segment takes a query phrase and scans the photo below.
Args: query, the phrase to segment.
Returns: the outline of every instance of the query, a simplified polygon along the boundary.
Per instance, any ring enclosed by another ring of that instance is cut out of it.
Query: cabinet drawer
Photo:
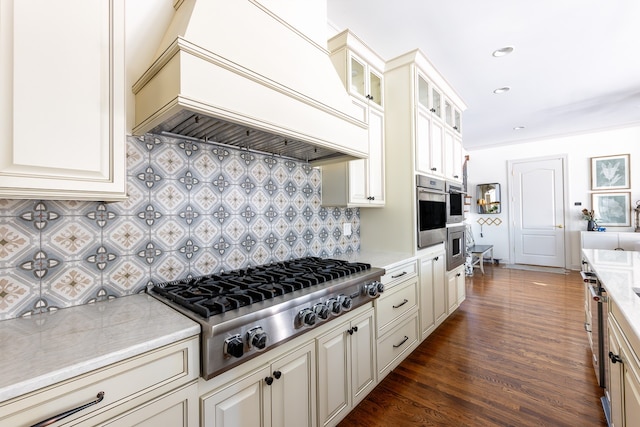
[[[417,308],[418,304],[418,280],[415,276],[414,278],[394,287],[390,290],[387,290],[375,301],[378,337],[381,336],[393,327],[394,321],[410,311]]]
[[[412,261],[390,269],[387,269],[385,275],[381,277],[381,282],[385,285],[385,289],[390,288],[412,277],[417,276],[417,259]]]
[[[113,427],[127,427],[131,426],[142,427],[173,426],[171,427],[195,427],[199,425],[199,413],[198,390],[197,380],[174,391],[161,396],[143,404],[124,414],[99,425]],[[98,420],[91,418],[86,423],[87,426],[95,426]]]
[[[418,317],[416,312],[407,319],[391,331],[383,338],[378,341],[378,349],[377,353],[378,359],[379,381],[392,369],[399,364],[410,351],[416,347],[418,343]]]
[[[117,407],[117,413],[125,412],[143,402],[167,392],[178,386],[198,378],[199,372],[198,338],[194,337],[108,366],[102,369],[61,382],[0,404],[0,425],[20,426],[33,424],[95,400],[99,392],[105,392],[102,401],[64,419],[54,425],[64,425],[75,424],[90,417]]]

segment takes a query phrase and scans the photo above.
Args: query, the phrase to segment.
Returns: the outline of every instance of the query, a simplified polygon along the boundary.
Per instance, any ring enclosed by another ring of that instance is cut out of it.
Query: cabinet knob
[[[273,377],[274,375],[275,379],[280,379],[282,375],[281,371],[279,371],[277,370],[273,372]]]
[[[433,167],[432,169],[431,167],[431,171],[437,171],[437,168]]]
[[[609,357],[612,363],[623,363],[623,362],[622,358],[618,355],[616,355],[612,352],[609,352]]]
[[[437,111],[433,108],[432,108],[429,110],[433,113],[434,113]]]
[[[265,383],[270,386],[273,383],[274,379],[273,377],[266,377],[265,379]]]

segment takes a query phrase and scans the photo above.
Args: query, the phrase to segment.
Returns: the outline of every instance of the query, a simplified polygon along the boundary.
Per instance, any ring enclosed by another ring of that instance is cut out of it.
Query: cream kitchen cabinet
[[[346,30],[327,41],[331,59],[347,90],[352,96],[353,116],[368,124],[368,158],[324,166],[322,170],[323,206],[370,207],[381,207],[385,205],[385,168],[384,157],[385,143],[383,90],[384,86],[382,74],[385,62],[352,33]]]
[[[30,425],[41,422],[91,402],[95,402],[51,425],[60,426],[100,426],[150,425],[199,426],[197,379],[199,374],[199,338],[196,336],[140,355],[72,379],[58,383],[19,397],[0,403],[0,425],[15,426]]]
[[[418,94],[417,103],[415,107],[416,121],[415,143],[416,159],[415,167],[417,173],[443,177],[445,172],[444,164],[445,160],[445,139],[444,125],[442,121],[441,94],[426,77],[418,72],[416,85]]]
[[[448,99],[443,97],[439,89],[422,74],[418,72],[416,85],[418,93],[416,111],[416,141],[415,145],[416,155],[416,172],[418,173],[437,176],[456,181],[462,181],[462,166],[463,150],[460,132],[461,118],[461,111]]]
[[[462,112],[465,107],[464,103],[445,79],[419,50],[414,50],[386,61],[384,76],[385,151],[384,155],[386,188],[394,190],[386,192],[384,209],[365,209],[360,211],[360,219],[361,229],[376,231],[361,235],[361,244],[367,251],[378,252],[393,252],[419,256],[416,228],[416,174],[443,177],[430,169],[434,168],[444,175],[443,168],[446,163],[443,158],[444,142],[444,121],[431,111],[433,95],[433,89],[452,101],[455,107]],[[434,139],[440,143],[431,145],[431,136],[435,133]],[[435,163],[431,164],[432,149]]]
[[[465,266],[462,265],[446,273],[447,275],[447,308],[448,314],[453,313],[465,299],[466,290],[465,287],[465,275],[464,270]]]
[[[609,379],[607,383],[607,390],[610,403],[610,427],[628,427],[635,426],[640,418],[640,341],[631,328],[613,300],[609,298],[609,326],[608,330],[609,348],[609,358],[608,363]]]
[[[640,250],[640,233],[630,232],[612,232],[608,231],[604,232],[581,231],[581,249],[608,249],[612,250],[617,249],[621,249],[631,251],[636,251]]]
[[[349,161],[322,166],[322,205],[327,206],[366,207],[383,207],[385,203],[385,183],[384,178],[385,174],[384,155],[384,117],[382,112],[371,109],[362,114],[368,115],[369,129],[369,158]]]
[[[414,259],[408,262],[388,270],[382,279],[385,289],[379,298],[375,300],[374,304],[376,312],[377,332],[377,351],[378,381],[382,380],[385,376],[416,348],[419,342],[418,321],[419,292],[418,271],[418,261]]]
[[[0,198],[99,200],[122,200],[126,197],[124,54],[124,0],[83,1],[79,0],[3,0],[0,5],[0,83],[3,89],[0,104]]]
[[[419,108],[416,114],[416,163],[415,167],[417,173],[441,177],[444,175],[443,159],[444,145],[444,136],[443,127],[441,123],[432,119],[431,114]]]
[[[422,256],[420,260],[420,326],[421,340],[423,340],[438,326],[442,323],[447,316],[446,286],[445,271],[445,254],[443,246],[439,246],[438,248],[431,252]]]
[[[455,131],[450,130],[446,130],[444,142],[445,152],[445,158],[446,162],[445,167],[445,179],[453,181],[462,182],[463,178],[463,151],[462,142],[459,136],[455,134]]]
[[[384,61],[360,39],[347,29],[329,39],[327,43],[331,59],[347,91],[353,96],[383,109],[383,79]]]
[[[206,427],[257,426],[290,427],[307,426],[312,427],[316,425],[316,380],[315,345],[313,340],[295,350],[288,352],[280,357],[201,397],[202,415],[201,425]]]
[[[202,395],[202,425],[219,427],[240,426],[315,426],[315,344],[311,342],[257,369],[208,394]]]
[[[455,107],[451,100],[445,99],[444,103],[445,107],[445,122],[448,130],[452,130],[458,134],[461,134],[461,113],[459,109]]]
[[[384,291],[374,302],[374,306],[376,310],[377,334],[378,340],[396,326],[399,320],[407,313],[418,310],[419,300],[417,265],[417,260],[412,261],[393,270],[385,274],[382,281],[385,287]],[[389,281],[385,283],[384,277],[390,277]]]
[[[370,308],[350,320],[342,322],[335,328],[323,335],[317,338],[318,382],[318,426],[334,426],[356,406],[376,385],[376,350],[374,309]]]

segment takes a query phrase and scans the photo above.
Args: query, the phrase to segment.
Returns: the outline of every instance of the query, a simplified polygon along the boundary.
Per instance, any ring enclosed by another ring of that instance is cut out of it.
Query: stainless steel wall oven
[[[446,241],[446,203],[445,182],[441,180],[421,175],[416,175],[417,213],[417,245],[419,249]]]
[[[458,224],[464,222],[464,203],[465,193],[461,184],[447,181],[445,190],[447,203],[447,224]]]
[[[465,263],[466,255],[465,230],[465,225],[456,225],[447,227],[446,256],[446,265],[447,271],[450,271]]]

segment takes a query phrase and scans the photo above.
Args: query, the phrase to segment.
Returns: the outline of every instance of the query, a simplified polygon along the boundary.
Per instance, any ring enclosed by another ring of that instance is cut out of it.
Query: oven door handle
[[[607,296],[603,294],[597,294],[594,286],[589,286],[589,289],[592,299],[596,302],[600,304],[605,303],[608,301]]]

